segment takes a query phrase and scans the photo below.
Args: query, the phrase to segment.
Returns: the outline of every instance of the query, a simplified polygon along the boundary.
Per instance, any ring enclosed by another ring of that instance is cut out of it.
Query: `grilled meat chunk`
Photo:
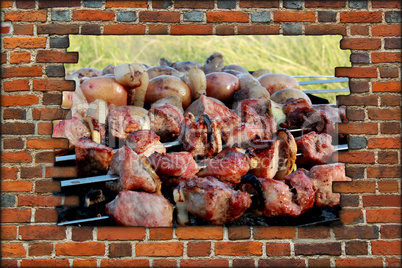
[[[183,115],[173,106],[169,104],[164,105],[159,107],[152,107],[149,111],[148,115],[150,120],[150,129],[156,133],[157,135],[161,137],[161,141],[167,141],[179,135],[181,123],[183,119]]]
[[[153,167],[155,171],[159,176],[163,183],[169,186],[178,186],[180,179],[186,179],[191,177],[195,175],[199,171],[199,167],[193,158],[192,154],[189,152],[180,152],[164,153],[154,152],[149,158],[150,162]]]
[[[141,129],[141,125],[132,115],[129,108],[121,107],[116,108],[110,111],[107,118],[108,124],[109,134],[118,139],[125,140],[129,134],[137,130]]]
[[[76,159],[77,175],[79,177],[86,177],[102,175],[106,174],[109,167],[110,162],[114,153],[113,149],[104,145],[96,143],[87,137],[81,137],[77,142],[75,148]]]
[[[91,137],[91,133],[88,127],[85,122],[81,119],[77,117],[73,117],[70,119],[63,120],[59,122],[54,126],[53,131],[52,137],[55,138],[67,138],[69,141],[69,145],[70,149],[74,148],[74,147],[78,140],[82,137]]]
[[[112,181],[105,183],[112,191],[132,190],[143,190],[147,192],[160,192],[161,182],[159,178],[151,166],[151,165],[146,157],[135,153],[130,147],[125,145],[116,152],[111,160],[109,172],[108,174],[118,174],[120,178],[116,181]]]
[[[129,135],[126,140],[126,145],[130,147],[133,151],[140,155],[141,154],[148,157],[155,152],[165,153],[166,149],[162,143],[160,142],[160,138],[154,131],[150,130],[137,130]]]
[[[280,141],[278,140],[255,140],[253,145],[246,152],[249,158],[250,168],[250,173],[258,177],[265,178],[273,178],[278,170],[279,153],[279,149]]]
[[[182,143],[183,150],[192,153],[193,157],[210,157],[219,153],[222,149],[222,145],[221,132],[217,125],[216,121],[211,121],[207,115],[202,116],[196,123],[195,118],[191,113],[187,113],[182,123],[180,132],[179,139]]]
[[[241,191],[236,191],[228,185],[211,176],[205,177],[198,177],[194,176],[186,180],[181,180],[178,189],[186,205],[187,210],[192,214],[216,225],[221,225],[237,219],[251,206],[251,198],[249,194]]]
[[[316,165],[310,169],[310,176],[313,183],[313,187],[315,191],[315,205],[319,207],[334,207],[340,205],[340,193],[332,193],[332,181],[351,181],[351,179],[345,175],[345,163],[334,163],[336,164]]]
[[[173,212],[173,208],[169,201],[161,195],[155,193],[151,193],[130,191],[120,191],[114,200],[106,204],[106,214],[115,220],[118,225],[129,226],[160,227],[168,227],[172,226]]]
[[[248,161],[247,156],[239,150],[241,148],[231,148],[227,147],[214,157],[200,161],[200,165],[206,165],[206,168],[202,169],[196,176],[203,177],[212,176],[223,182],[233,186],[240,182],[242,176],[244,176],[250,169]]]
[[[306,99],[302,98],[295,99],[293,98],[289,98],[284,102],[282,108],[283,112],[287,115],[294,111],[297,107],[298,108],[304,107],[311,108],[311,105]]]
[[[300,214],[313,207],[315,198],[315,192],[313,188],[313,184],[309,177],[307,176],[308,172],[303,169],[298,169],[285,177],[284,182],[290,186],[290,190],[293,194],[293,202],[299,206],[300,210]]]
[[[335,152],[335,148],[332,144],[332,137],[325,133],[318,134],[313,131],[300,137],[296,138],[297,147],[299,152],[302,153],[302,156],[297,158],[296,163],[302,165],[308,165],[312,166],[315,165],[319,165],[327,163],[332,158],[332,154]]]

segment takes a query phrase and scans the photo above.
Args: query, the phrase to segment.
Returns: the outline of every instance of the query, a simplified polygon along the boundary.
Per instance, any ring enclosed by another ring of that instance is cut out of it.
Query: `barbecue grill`
[[[109,216],[105,216],[105,205],[114,199],[117,194],[105,187],[105,182],[118,179],[118,175],[105,175],[96,177],[80,178],[61,178],[61,195],[74,195],[79,197],[80,204],[74,207],[60,206],[56,208],[58,212],[58,225],[72,225],[87,226],[108,225],[112,226],[116,224]],[[297,217],[268,217],[255,215],[251,212],[246,212],[238,219],[227,224],[227,226],[247,225],[248,226],[302,226],[320,224],[325,224],[339,220],[339,214],[340,208],[323,207],[323,208],[314,207]],[[293,76],[296,78],[331,78],[323,80],[301,81],[299,83],[302,89],[311,99],[313,105],[320,104],[332,105],[326,99],[318,97],[312,94],[321,93],[328,93],[349,92],[348,88],[321,89],[315,90],[303,90],[302,86],[316,84],[326,84],[343,82],[347,82],[348,78],[341,78],[337,79],[329,76]],[[57,156],[55,166],[66,167],[75,165],[75,155]],[[337,150],[348,150],[346,137],[340,137],[335,143]],[[206,221],[190,214],[190,225],[212,225]],[[162,188],[162,193],[167,199],[173,203],[172,189],[166,186]],[[174,151],[180,143],[178,142],[164,143],[169,151]],[[303,133],[299,130],[292,130],[295,136]]]

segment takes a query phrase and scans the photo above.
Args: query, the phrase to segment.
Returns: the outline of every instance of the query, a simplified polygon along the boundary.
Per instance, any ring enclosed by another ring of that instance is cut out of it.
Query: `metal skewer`
[[[89,222],[104,220],[109,219],[111,218],[108,216],[99,216],[101,217],[97,217],[82,219],[78,220],[68,221],[57,223],[58,226],[62,226],[66,225],[77,224]]]

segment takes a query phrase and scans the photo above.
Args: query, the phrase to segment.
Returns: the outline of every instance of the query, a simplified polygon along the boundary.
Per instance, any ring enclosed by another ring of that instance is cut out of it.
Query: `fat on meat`
[[[118,225],[127,226],[159,227],[171,227],[173,218],[173,207],[169,201],[160,194],[143,192],[129,191],[123,191],[118,192],[119,193],[114,200],[106,204],[106,208],[105,211],[107,215],[114,219]]]
[[[82,137],[91,137],[91,133],[88,127],[83,120],[77,117],[73,117],[70,119],[63,120],[59,122],[54,126],[53,131],[52,137],[55,138],[67,138],[69,141],[69,147],[72,148],[76,145],[77,141]]]
[[[249,158],[250,168],[250,173],[258,177],[265,178],[274,178],[274,177],[278,171],[279,157],[279,152],[280,140],[255,140],[254,143],[246,152]]]
[[[167,184],[169,186],[178,186],[180,179],[186,179],[191,177],[197,174],[200,168],[193,158],[192,154],[189,152],[178,152],[164,153],[154,152],[150,157],[149,155],[149,160],[156,173],[158,174],[163,183]]]
[[[142,190],[148,192],[160,192],[161,182],[154,170],[153,170],[149,161],[145,156],[139,155],[129,147],[125,145],[116,152],[111,160],[108,174],[118,174],[120,178],[116,181],[111,181],[106,183],[107,187],[117,192],[124,190]]]
[[[126,139],[126,145],[130,147],[135,152],[138,154],[141,154],[148,157],[155,152],[165,153],[166,149],[162,143],[160,142],[160,138],[154,131],[150,130],[137,130],[129,135]]]
[[[351,179],[345,175],[345,163],[333,163],[335,164],[317,165],[312,167],[309,172],[310,173],[310,177],[313,183],[313,187],[315,191],[315,205],[318,207],[334,207],[340,205],[340,193],[333,193],[332,188],[332,181],[351,181]]]
[[[210,176],[214,177],[223,182],[233,186],[237,184],[241,181],[241,177],[247,174],[250,168],[247,157],[245,154],[239,151],[239,148],[233,148],[227,147],[218,154],[214,158],[205,159],[199,162],[199,164],[206,167],[200,170],[197,175],[199,177],[206,177]]]
[[[192,214],[205,220],[215,225],[221,225],[235,220],[242,216],[245,211],[250,207],[252,202],[249,194],[245,192],[236,191],[230,186],[211,176],[205,177],[199,177],[195,176],[185,180],[181,180],[178,187],[180,192],[183,194],[187,210]]]
[[[102,175],[106,174],[110,164],[112,158],[114,154],[113,149],[104,145],[96,143],[87,137],[81,137],[77,142],[75,148],[76,159],[77,175],[79,177],[85,177]]]
[[[173,106],[169,104],[164,105],[159,107],[151,107],[148,113],[148,116],[150,120],[150,129],[156,133],[161,139],[161,141],[167,141],[179,135],[181,123],[183,119],[183,115]]]
[[[118,108],[111,110],[108,115],[107,118],[109,134],[118,139],[125,140],[129,134],[140,129],[141,129],[141,125],[132,115],[129,108],[119,107]]]
[[[297,138],[296,139],[298,153],[299,151],[303,155],[297,158],[296,163],[300,165],[311,165],[309,166],[325,164],[332,159],[332,155],[335,151],[335,147],[331,144],[332,142],[332,136],[325,133],[317,134],[314,130],[302,136]]]

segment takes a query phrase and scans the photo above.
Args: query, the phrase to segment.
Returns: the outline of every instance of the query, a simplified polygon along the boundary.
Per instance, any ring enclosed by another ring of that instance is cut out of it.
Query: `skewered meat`
[[[194,176],[186,180],[181,180],[177,190],[181,195],[182,200],[185,202],[187,210],[192,214],[216,225],[221,225],[237,219],[251,206],[251,198],[249,194],[241,191],[236,191],[228,185],[211,176],[205,177],[198,177]]]
[[[114,153],[113,149],[104,145],[96,143],[87,137],[81,137],[77,142],[75,148],[76,157],[77,175],[79,177],[85,177],[101,175],[106,174],[109,167],[110,162]]]
[[[75,145],[78,140],[82,137],[90,137],[91,135],[90,131],[88,127],[83,120],[77,117],[73,117],[70,119],[63,120],[59,122],[54,126],[53,131],[52,137],[55,138],[67,138],[69,141],[69,146],[71,150]]]
[[[150,105],[153,107],[157,108],[162,106],[166,104],[169,104],[176,108],[182,115],[184,112],[182,104],[182,99],[177,95],[170,95],[166,97],[158,100]]]
[[[278,170],[274,178],[278,180],[284,180],[285,176],[289,174],[294,170],[295,164],[297,157],[296,158],[297,150],[297,145],[293,135],[286,129],[282,129],[277,132],[275,136],[275,140],[280,140],[279,148]]]
[[[278,170],[279,152],[279,148],[280,140],[255,140],[253,145],[245,152],[249,156],[250,170],[251,174],[253,174],[258,177],[267,178],[274,178],[274,177]]]
[[[246,122],[247,120],[243,114],[242,111],[246,110],[245,109],[244,107],[249,107],[253,109],[258,115],[262,116],[269,115],[269,112],[271,108],[271,103],[269,99],[268,99],[249,98],[251,99],[245,99],[239,102],[235,110],[237,114],[241,116],[243,122]]]
[[[146,157],[137,154],[128,146],[125,145],[116,152],[113,157],[112,157],[108,174],[118,174],[120,178],[118,181],[111,181],[106,183],[107,186],[114,191],[131,190],[143,190],[147,192],[160,192],[161,182],[159,178],[151,166],[151,165]]]
[[[315,192],[313,188],[313,183],[307,175],[308,174],[307,170],[302,169],[298,169],[285,177],[284,182],[291,187],[289,188],[293,194],[293,202],[299,206],[301,214],[307,210],[313,207],[314,203],[315,196]]]
[[[127,226],[161,227],[168,227],[172,226],[173,212],[173,208],[169,201],[161,195],[155,193],[151,193],[130,191],[120,191],[114,200],[106,204],[106,214],[114,219],[117,224]]]
[[[180,126],[183,119],[183,115],[173,106],[169,104],[164,105],[159,107],[152,107],[149,111],[148,115],[150,120],[150,129],[154,131],[158,136],[160,136],[162,141],[166,141],[171,139],[179,135],[180,131]]]
[[[209,116],[212,121],[216,121],[218,126],[221,131],[223,136],[229,133],[232,128],[240,124],[241,120],[239,116],[234,112],[224,105],[219,104],[214,101],[205,95],[201,95],[199,99],[200,103],[197,110],[192,113],[197,121],[201,116],[205,114]]]
[[[141,125],[132,115],[129,108],[125,107],[120,107],[110,111],[107,118],[109,128],[109,132],[112,136],[120,139],[125,140],[129,134],[137,130],[141,129]]]
[[[192,153],[193,157],[210,157],[219,153],[222,149],[222,145],[221,132],[217,125],[216,121],[211,121],[208,115],[203,115],[196,123],[194,115],[188,112],[184,118],[184,120],[182,121],[179,139],[182,143],[183,150]]]
[[[208,165],[197,174],[197,176],[202,177],[212,176],[223,182],[233,186],[240,182],[242,176],[246,175],[250,168],[248,161],[247,156],[239,150],[241,148],[231,148],[227,147],[218,154],[213,158],[205,159],[200,161],[200,165]]]
[[[283,111],[286,115],[291,113],[292,112],[297,108],[305,107],[310,108],[312,107],[310,103],[304,98],[300,98],[296,99],[292,98],[288,98],[283,104],[283,108],[282,106]]]
[[[330,207],[334,207],[340,205],[340,193],[332,193],[332,181],[351,181],[351,179],[345,175],[345,163],[336,163],[334,164],[319,165],[313,166],[310,170],[310,176],[313,183],[313,187],[316,193],[315,196],[315,205],[319,207],[323,207],[327,206]]]
[[[89,128],[91,133],[91,139],[97,143],[107,145],[109,142],[108,132],[107,128],[108,129],[106,124],[100,122],[96,117],[91,116],[87,116],[82,119],[85,121]]]
[[[126,140],[126,145],[130,147],[135,153],[144,155],[144,156],[148,157],[155,152],[159,152],[162,153],[166,152],[166,148],[164,146],[160,141],[160,137],[152,130],[137,130],[129,135]]]
[[[180,152],[164,153],[154,152],[149,158],[151,164],[156,172],[164,183],[169,186],[178,186],[180,179],[184,179],[189,178],[195,175],[199,171],[199,167],[193,158],[191,153],[187,152]]]
[[[332,158],[332,154],[335,152],[335,148],[332,144],[332,137],[325,133],[318,134],[313,131],[306,134],[296,139],[298,151],[303,155],[297,158],[296,163],[302,165],[319,165],[327,163]]]

